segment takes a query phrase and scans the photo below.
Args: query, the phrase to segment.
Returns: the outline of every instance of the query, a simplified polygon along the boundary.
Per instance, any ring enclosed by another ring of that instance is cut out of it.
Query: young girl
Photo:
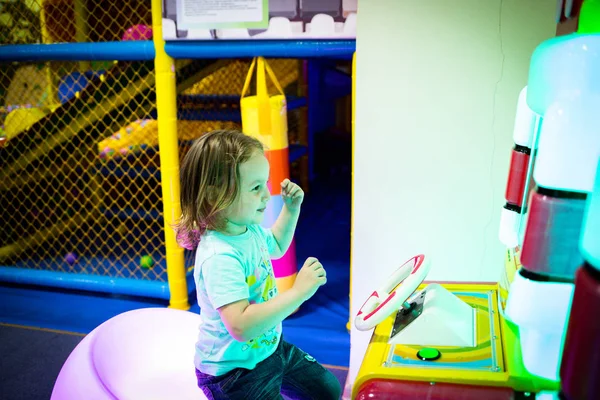
[[[262,144],[256,139],[237,131],[212,131],[195,141],[184,158],[181,168],[181,200],[182,216],[177,228],[178,241],[185,247],[196,250],[194,275],[197,288],[197,297],[203,320],[196,345],[195,362],[198,384],[209,399],[238,399],[259,400],[282,399],[281,393],[300,399],[339,399],[342,390],[336,377],[305,352],[282,339],[282,321],[326,283],[326,271],[316,258],[308,258],[299,272],[292,288],[278,295],[271,260],[285,254],[292,240],[304,195],[300,187],[286,179],[281,184],[284,206],[271,230],[260,226],[270,196],[268,187],[269,167]]]

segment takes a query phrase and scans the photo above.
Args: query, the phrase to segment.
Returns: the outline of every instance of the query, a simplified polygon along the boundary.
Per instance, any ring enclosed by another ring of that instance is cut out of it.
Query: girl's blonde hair
[[[257,151],[264,152],[264,147],[260,141],[239,131],[233,130],[217,130],[205,134],[194,142],[182,160],[180,175],[180,196],[182,215],[175,227],[178,242],[180,246],[193,250],[198,245],[200,238],[207,229],[220,230],[224,228],[225,222],[221,215],[223,211],[233,203],[238,194],[240,180],[239,165],[247,160]]]

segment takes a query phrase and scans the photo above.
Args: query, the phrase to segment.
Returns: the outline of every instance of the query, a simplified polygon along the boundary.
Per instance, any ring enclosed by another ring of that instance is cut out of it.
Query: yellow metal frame
[[[179,173],[179,158],[177,132],[177,116],[175,63],[173,58],[166,54],[162,28],[162,0],[152,0],[152,17],[153,39],[155,47],[156,95],[158,122],[158,134],[160,154],[161,182],[162,188],[167,275],[170,292],[170,308],[186,310],[190,308],[188,296],[184,258],[184,250],[177,243],[173,227],[181,213],[179,200],[180,196]]]
[[[496,356],[499,363],[500,371],[496,372],[488,371],[473,371],[453,369],[425,369],[417,367],[404,367],[388,368],[383,366],[392,345],[386,344],[390,336],[395,316],[391,315],[383,322],[376,327],[353,386],[351,398],[355,398],[361,386],[368,381],[375,379],[380,379],[431,382],[440,382],[470,385],[508,387],[525,392],[538,392],[542,390],[556,390],[559,383],[539,378],[528,373],[523,366],[517,330],[509,325],[499,313],[498,304],[498,284],[451,283],[441,285],[451,291],[469,291],[480,292],[493,291],[492,300],[494,315],[494,330],[499,333],[496,344]],[[419,290],[426,286],[422,284]]]
[[[355,116],[356,114],[355,109],[356,87],[356,52],[354,52],[352,60],[352,76],[351,99],[351,165],[352,171],[354,171],[355,137]],[[349,282],[350,286],[349,291],[349,312],[350,310],[349,320],[347,324],[347,330],[351,331],[352,311],[352,247],[351,245],[350,253],[350,275]],[[354,231],[354,185],[352,182],[351,187],[351,222],[350,220],[351,228],[351,243],[352,245],[352,234]]]

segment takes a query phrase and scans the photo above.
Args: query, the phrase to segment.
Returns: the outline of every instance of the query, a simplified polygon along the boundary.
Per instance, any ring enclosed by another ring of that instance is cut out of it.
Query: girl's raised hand
[[[290,211],[297,211],[299,210],[304,198],[304,193],[302,189],[296,184],[292,182],[288,179],[285,179],[281,184],[281,191],[282,197],[284,204],[288,209]]]

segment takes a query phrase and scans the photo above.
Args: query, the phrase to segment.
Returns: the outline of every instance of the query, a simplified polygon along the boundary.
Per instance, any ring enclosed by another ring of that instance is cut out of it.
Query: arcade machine
[[[514,133],[514,146],[506,194],[507,204],[502,212],[500,239],[508,247],[505,278],[496,284],[422,284],[431,265],[427,255],[418,255],[405,263],[364,303],[353,321],[358,330],[375,329],[353,387],[352,399],[513,399],[522,396],[559,399],[558,392],[566,400],[600,399],[600,320],[589,317],[600,313],[600,171],[592,194],[600,150],[600,113],[600,34],[574,34],[551,39],[539,45],[532,57],[528,85],[520,94]]]

